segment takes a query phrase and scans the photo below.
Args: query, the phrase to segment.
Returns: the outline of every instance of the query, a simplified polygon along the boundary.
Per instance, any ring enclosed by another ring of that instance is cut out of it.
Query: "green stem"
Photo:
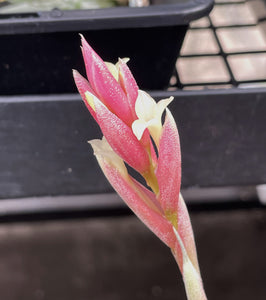
[[[197,271],[190,260],[182,240],[177,230],[173,227],[173,229],[182,252],[183,264],[183,270],[182,274],[186,292],[187,298],[189,300],[207,300],[207,297],[204,290],[202,281],[200,273]]]

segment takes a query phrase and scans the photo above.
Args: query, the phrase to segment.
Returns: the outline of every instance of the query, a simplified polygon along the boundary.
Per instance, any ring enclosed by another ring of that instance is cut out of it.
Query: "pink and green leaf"
[[[195,269],[199,272],[200,272],[199,267],[197,256],[196,248],[195,244],[193,231],[190,219],[186,205],[183,198],[181,194],[180,194],[177,211],[178,219],[177,230],[182,240],[188,256],[192,263]],[[181,252],[180,248],[179,250],[179,254]]]
[[[93,99],[96,118],[104,136],[115,152],[128,164],[133,168],[139,172],[144,173],[148,171],[150,166],[149,155],[144,147],[137,139],[130,128],[119,118],[108,109],[101,101],[96,98]]]
[[[112,185],[115,190],[131,209],[148,228],[152,231],[167,245],[171,248],[175,246],[176,240],[175,235],[174,235],[171,223],[162,216],[159,211],[155,209],[151,204],[152,200],[147,199],[148,197],[148,193],[143,193],[143,189],[139,189],[139,185],[134,182],[129,175],[125,177],[119,173],[118,169],[108,162],[101,157],[97,157],[99,163],[104,173],[108,180]]]
[[[135,106],[135,103],[138,96],[138,87],[136,82],[132,74],[125,61],[121,59],[120,58],[118,63],[119,75],[119,82],[122,88],[127,96],[132,112],[136,120]]]
[[[86,97],[85,93],[88,92],[89,92],[92,94],[94,94],[94,92],[90,84],[89,83],[78,71],[74,70],[73,71],[73,76],[78,90],[86,106],[96,121],[96,116],[94,111],[88,103]]]
[[[131,125],[134,120],[134,117],[126,95],[120,85],[117,81],[113,76],[104,62],[85,40],[83,35],[81,39],[82,43],[82,52],[85,64],[88,81],[89,81],[98,98],[115,114],[121,118],[126,124]]]
[[[160,191],[159,200],[163,209],[168,216],[172,219],[177,217],[177,209],[179,197],[180,188],[181,180],[181,157],[179,137],[178,131],[173,117],[169,110],[167,108],[166,112],[166,116],[162,131],[162,133],[159,144],[159,151],[158,166],[156,172],[157,177]]]

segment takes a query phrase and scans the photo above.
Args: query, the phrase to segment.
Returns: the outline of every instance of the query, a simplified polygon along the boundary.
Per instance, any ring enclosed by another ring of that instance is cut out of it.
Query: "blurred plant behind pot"
[[[0,9],[0,13],[19,13],[41,11],[47,11],[55,9],[65,10],[88,9],[95,9],[104,8],[123,5],[127,5],[127,0],[11,0],[7,1],[3,0],[5,1],[0,1],[1,4]]]

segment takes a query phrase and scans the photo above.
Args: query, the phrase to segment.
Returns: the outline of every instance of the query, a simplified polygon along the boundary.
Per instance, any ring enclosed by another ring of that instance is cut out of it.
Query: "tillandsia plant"
[[[183,276],[187,298],[191,300],[206,300],[199,268],[193,233],[189,216],[185,203],[180,193],[181,175],[181,158],[179,136],[173,116],[167,106],[173,101],[173,97],[156,102],[146,93],[138,88],[134,78],[127,65],[127,59],[120,59],[116,65],[104,62],[96,53],[81,35],[82,51],[88,79],[83,78],[75,69],[73,73],[74,79],[79,92],[88,109],[100,127],[103,134],[102,140],[93,140],[89,142],[93,148],[94,153],[103,172],[115,190],[138,217],[145,224],[170,248]],[[146,180],[146,187],[131,176],[126,165],[134,169]],[[165,110],[165,118],[162,125],[162,115]]]

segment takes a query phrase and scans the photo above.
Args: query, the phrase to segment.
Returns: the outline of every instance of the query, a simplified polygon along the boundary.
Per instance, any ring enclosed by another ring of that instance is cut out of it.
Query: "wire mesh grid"
[[[214,88],[247,87],[266,87],[266,3],[261,0],[246,1],[238,0],[217,0],[213,10],[209,16],[191,23],[190,27],[188,31],[179,57],[177,61],[175,73],[170,82],[170,89],[191,89]]]

